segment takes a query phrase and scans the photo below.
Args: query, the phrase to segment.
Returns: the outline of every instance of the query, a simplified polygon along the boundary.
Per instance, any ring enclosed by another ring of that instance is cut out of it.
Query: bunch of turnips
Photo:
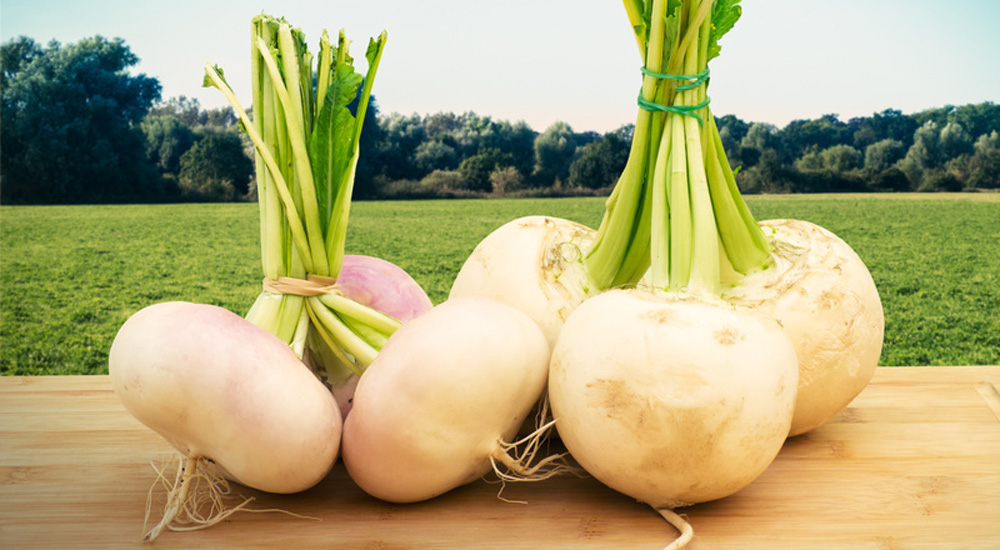
[[[226,93],[256,148],[264,284],[245,318],[213,306],[175,302],[148,306],[124,323],[110,351],[110,375],[116,391],[130,412],[169,441],[184,458],[161,522],[146,535],[154,539],[163,529],[211,525],[233,511],[202,517],[197,494],[232,481],[264,491],[290,493],[312,487],[342,458],[352,480],[374,497],[393,502],[420,502],[492,474],[505,480],[541,480],[566,471],[585,472],[608,486],[650,505],[682,533],[668,548],[679,548],[692,538],[692,528],[674,509],[733,495],[766,471],[787,438],[820,427],[846,406],[869,382],[881,353],[884,319],[876,287],[863,262],[845,242],[821,227],[800,220],[755,221],[737,187],[709,106],[709,62],[721,52],[719,41],[741,16],[739,0],[625,0],[625,7],[639,50],[642,82],[630,155],[597,229],[542,214],[508,221],[478,244],[458,273],[447,300],[434,306],[417,283],[400,268],[380,259],[344,252],[362,121],[387,35],[369,41],[366,74],[355,73],[343,32],[334,46],[323,33],[315,71],[301,31],[265,14],[254,19],[252,46],[253,118],[239,106],[220,69],[206,65],[206,82]],[[542,442],[556,436],[567,453],[546,454]]]

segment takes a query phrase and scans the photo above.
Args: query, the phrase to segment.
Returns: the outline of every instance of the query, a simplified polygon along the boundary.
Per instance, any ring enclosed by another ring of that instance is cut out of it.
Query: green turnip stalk
[[[482,241],[468,258],[454,281],[450,296],[477,295],[495,298],[530,314],[544,329],[552,344],[567,316],[584,300],[606,290],[651,283],[658,288],[676,290],[699,289],[718,294],[722,273],[750,274],[770,266],[770,245],[739,193],[707,101],[708,61],[719,54],[718,39],[732,27],[739,14],[738,1],[695,2],[675,0],[625,0],[625,6],[640,53],[642,77],[634,135],[627,163],[605,205],[605,213],[597,232],[554,217],[527,217],[509,222]],[[726,265],[718,265],[718,254],[724,254]]]
[[[649,269],[649,283],[658,288],[677,290],[695,288],[717,294],[720,283],[719,246],[735,271],[744,275],[768,267],[770,246],[739,193],[708,104],[707,87],[707,63],[719,53],[718,39],[730,29],[740,15],[738,1],[694,2],[625,0],[624,4],[638,44],[644,73],[635,132],[629,161],[610,199],[593,248],[587,252],[586,265],[595,287],[604,289],[637,284]]]
[[[400,322],[392,317],[342,296],[336,283],[345,258],[345,242],[362,126],[387,34],[370,40],[366,51],[367,71],[364,75],[355,72],[345,33],[341,31],[334,47],[325,31],[320,41],[316,70],[302,31],[290,26],[285,20],[263,15],[253,18],[251,38],[251,70],[253,118],[241,107],[220,68],[206,64],[205,84],[220,89],[237,112],[242,127],[254,144],[260,223],[261,251],[264,288],[245,317],[285,341],[298,356],[322,363],[328,375],[345,367],[358,374],[370,363]],[[320,358],[333,358],[335,365]]]

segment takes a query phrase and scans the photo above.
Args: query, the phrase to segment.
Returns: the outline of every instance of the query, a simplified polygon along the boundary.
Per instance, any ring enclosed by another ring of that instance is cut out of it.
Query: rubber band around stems
[[[329,294],[342,295],[335,278],[309,274],[306,279],[301,279],[289,277],[279,277],[275,279],[264,278],[262,286],[264,290],[273,294],[295,295],[307,297]]]
[[[704,120],[695,112],[708,106],[710,102],[708,98],[699,104],[690,106],[684,105],[663,105],[643,98],[641,92],[636,100],[640,108],[653,112],[664,112],[693,117],[703,126]],[[654,72],[643,66],[640,71],[645,75],[658,79],[687,80],[692,82],[676,87],[676,91],[685,91],[693,89],[706,83],[710,73],[707,67],[699,73],[694,75],[685,75]]]
[[[708,79],[710,75],[710,69],[707,67],[702,71],[694,75],[689,75],[662,73],[655,72],[644,66],[639,69],[643,74],[657,79],[690,80],[691,82],[687,84],[681,85],[676,88],[677,91],[685,91],[693,89],[705,83]]]

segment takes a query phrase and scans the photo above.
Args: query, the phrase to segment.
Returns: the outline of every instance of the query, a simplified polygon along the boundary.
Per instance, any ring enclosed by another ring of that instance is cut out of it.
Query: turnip
[[[365,56],[369,69],[364,76],[355,72],[343,30],[334,48],[324,30],[315,73],[303,33],[283,20],[262,14],[252,20],[251,67],[254,119],[241,107],[219,68],[205,64],[205,85],[219,88],[234,108],[243,129],[254,144],[259,204],[263,289],[244,319],[219,308],[182,303],[152,305],[129,319],[119,332],[111,351],[109,367],[115,387],[127,409],[173,444],[185,457],[169,495],[164,520],[146,535],[151,540],[165,527],[177,529],[179,524],[211,525],[234,511],[216,508],[218,492],[227,478],[269,492],[299,492],[323,478],[338,456],[342,414],[332,393],[319,379],[345,370],[337,383],[360,373],[402,321],[360,302],[374,303],[409,316],[430,305],[413,280],[396,268],[377,282],[362,268],[373,265],[376,259],[355,256],[348,260],[348,275],[341,279],[345,258],[344,247],[362,126],[386,35],[370,40]],[[208,519],[201,512],[205,479],[212,504]],[[349,403],[350,389],[340,393]],[[302,360],[312,363],[318,378]]]
[[[526,216],[508,222],[492,232],[478,244],[462,266],[453,283],[449,295],[450,299],[471,296],[486,297],[513,307],[529,316],[543,331],[550,347],[554,346],[560,330],[571,312],[596,289],[587,272],[585,261],[586,251],[591,250],[596,234],[592,229],[576,222],[552,216]],[[544,399],[536,404],[534,417],[544,415],[549,411]],[[518,434],[527,435],[537,428],[534,424],[526,422]]]
[[[586,301],[569,318],[553,353],[549,383],[552,410],[561,441],[585,470],[611,487],[662,510],[725,497],[746,486],[764,471],[781,448],[791,421],[798,376],[796,356],[790,342],[776,322],[764,316],[703,300],[684,299],[664,293],[635,290],[612,290]]]
[[[343,460],[352,479],[369,495],[391,502],[415,502],[430,499],[481,477],[493,469],[503,476],[543,477],[557,471],[555,456],[530,464],[534,450],[517,457],[513,437],[545,389],[550,349],[540,328],[525,313],[485,297],[451,298],[397,330],[362,376],[356,390],[353,407],[345,422],[343,438]]]
[[[583,262],[584,251],[590,249],[595,232],[586,226],[562,218],[543,216],[528,216],[510,221],[491,233],[477,245],[456,276],[449,294],[450,298],[465,296],[481,296],[493,299],[519,309],[533,319],[542,329],[550,344],[554,345],[558,332],[568,316],[588,295],[590,286]]]
[[[401,323],[406,323],[430,310],[433,304],[421,286],[401,268],[383,259],[361,255],[345,255],[336,288],[345,298],[389,316]],[[330,388],[339,405],[342,417],[346,417],[352,406],[354,391],[360,376],[359,371],[361,367],[354,359],[329,352],[329,347],[319,342],[309,347],[303,359]]]
[[[777,311],[795,311],[798,306],[770,308],[727,299],[747,280],[767,280],[780,263],[771,250],[785,246],[765,235],[742,200],[724,153],[707,97],[708,61],[719,54],[718,39],[734,25],[741,12],[737,0],[634,1],[624,3],[644,62],[636,137],[646,148],[645,177],[620,179],[619,195],[644,197],[620,226],[636,228],[630,246],[648,247],[649,272],[635,288],[607,291],[584,302],[567,319],[552,354],[549,393],[556,427],[569,452],[588,472],[611,487],[651,505],[682,532],[670,548],[683,547],[694,535],[689,524],[672,509],[729,496],[753,482],[773,461],[790,432],[798,390],[800,354],[811,351],[796,345]],[[783,296],[792,302],[796,291]]]
[[[337,280],[338,286],[343,295],[363,305],[381,312],[403,323],[407,322],[429,311],[433,305],[423,288],[402,268],[386,260],[369,256],[348,254],[344,256],[343,265]]]
[[[115,392],[128,412],[162,436],[183,455],[182,470],[171,492],[162,521],[145,535],[147,540],[153,540],[164,528],[188,528],[215,524],[235,510],[217,510],[215,517],[201,518],[196,487],[200,480],[228,479],[256,489],[277,493],[295,493],[312,487],[328,473],[338,456],[342,424],[340,413],[330,392],[303,365],[291,349],[278,338],[233,313],[216,306],[177,302],[167,302],[148,306],[130,317],[118,332],[109,353],[109,374]]]
[[[797,435],[821,426],[843,409],[864,389],[874,373],[881,353],[884,330],[883,310],[875,284],[867,268],[850,246],[832,233],[814,224],[799,220],[768,220],[759,224],[769,233],[775,244],[773,255],[774,267],[744,278],[724,292],[727,298],[740,306],[752,308],[776,318],[794,343],[800,363],[798,397],[790,435]]]

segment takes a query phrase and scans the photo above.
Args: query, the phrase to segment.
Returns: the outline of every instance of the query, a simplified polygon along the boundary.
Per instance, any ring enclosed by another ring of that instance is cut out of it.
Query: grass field
[[[188,205],[0,207],[0,368],[3,374],[69,374],[106,372],[107,351],[119,326],[135,311],[154,302],[176,299],[216,304],[244,314],[259,290],[260,277],[256,206],[252,204],[192,204]],[[886,336],[881,365],[945,365],[1000,364],[1000,194],[900,195],[752,196],[747,199],[759,220],[783,217],[806,219],[829,228],[850,243],[869,266],[881,294],[886,314]],[[414,202],[364,202],[354,204],[347,251],[381,256],[407,269],[438,303],[446,297],[452,278],[477,242],[499,224],[522,215],[543,214],[569,218],[596,228],[603,212],[603,199],[461,200]]]

